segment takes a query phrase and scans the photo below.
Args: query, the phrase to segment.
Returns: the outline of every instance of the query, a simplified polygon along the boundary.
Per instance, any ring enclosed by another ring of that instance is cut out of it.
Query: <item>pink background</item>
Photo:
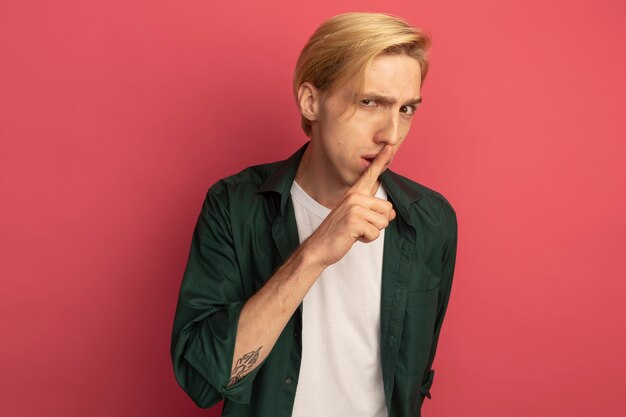
[[[326,18],[344,11],[385,11],[399,15],[433,33],[432,67],[423,90],[424,101],[393,169],[443,193],[456,208],[459,222],[459,249],[453,294],[435,363],[436,379],[423,413],[429,417],[626,416],[626,265],[626,170],[624,166],[626,127],[626,8],[621,0],[412,1],[218,2],[200,1],[2,1],[0,9],[0,416],[218,416],[219,406],[208,411],[197,409],[175,382],[169,356],[170,333],[178,291],[196,219],[207,188],[218,179],[253,164],[286,158],[305,141],[290,88],[294,63],[309,35]]]

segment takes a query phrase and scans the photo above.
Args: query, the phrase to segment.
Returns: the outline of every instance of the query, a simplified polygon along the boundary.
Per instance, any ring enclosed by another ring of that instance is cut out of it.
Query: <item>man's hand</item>
[[[378,178],[390,162],[391,146],[387,145],[383,148],[357,181],[344,194],[340,203],[334,208],[311,236],[304,243],[315,259],[323,265],[328,266],[337,262],[345,255],[357,240],[367,243],[379,238],[380,230],[385,228],[395,217],[396,213],[389,201],[375,197]]]

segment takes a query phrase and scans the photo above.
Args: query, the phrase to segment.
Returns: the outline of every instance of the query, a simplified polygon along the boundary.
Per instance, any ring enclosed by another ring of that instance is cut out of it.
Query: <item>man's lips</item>
[[[371,162],[375,159],[378,154],[379,153],[373,153],[375,154],[371,154],[360,156],[364,159],[366,159],[370,161]]]
[[[364,169],[366,169],[371,165],[378,154],[369,154],[371,155],[367,155],[361,156],[362,165]],[[387,164],[388,166],[391,162],[391,158],[390,160]]]
[[[363,155],[360,157],[371,163],[371,162],[375,161],[374,160],[377,156],[379,152],[377,153],[375,153]],[[390,164],[393,159],[393,157],[391,157],[389,163]]]

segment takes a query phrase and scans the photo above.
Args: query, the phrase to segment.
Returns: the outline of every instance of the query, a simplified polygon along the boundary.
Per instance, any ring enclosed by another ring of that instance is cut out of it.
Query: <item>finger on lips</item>
[[[376,184],[379,177],[391,161],[391,145],[386,145],[376,156],[374,160],[363,173],[351,189],[357,193],[350,193],[353,202],[368,208],[386,217],[389,222],[396,217],[396,213],[390,201],[376,197],[375,196],[377,189]]]
[[[365,193],[369,193],[370,195],[374,195],[376,191],[375,186],[379,176],[384,170],[389,163],[391,146],[387,144],[378,154],[359,179],[355,184],[355,188],[360,192]]]

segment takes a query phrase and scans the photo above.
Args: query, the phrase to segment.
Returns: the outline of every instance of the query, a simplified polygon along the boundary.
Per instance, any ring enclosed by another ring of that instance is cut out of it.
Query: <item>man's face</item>
[[[381,55],[375,58],[364,75],[364,93],[354,96],[356,85],[353,81],[332,90],[320,93],[317,115],[312,127],[312,139],[319,143],[315,164],[320,164],[330,180],[339,186],[351,186],[362,174],[374,157],[388,144],[392,145],[392,156],[396,153],[408,133],[414,113],[420,101],[421,71],[418,60],[403,54],[398,55]]]

